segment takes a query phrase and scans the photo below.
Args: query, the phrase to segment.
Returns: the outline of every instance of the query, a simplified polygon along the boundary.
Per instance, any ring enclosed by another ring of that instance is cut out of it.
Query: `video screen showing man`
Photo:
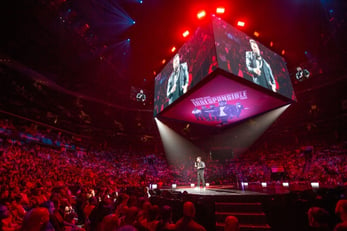
[[[253,82],[266,88],[270,89],[275,92],[277,91],[276,86],[275,78],[274,77],[271,68],[269,64],[261,55],[259,47],[255,40],[251,39],[249,40],[252,51],[246,51],[246,65],[247,69],[250,73],[252,76],[252,80]]]
[[[188,71],[188,67],[186,62],[182,63],[180,63],[180,59],[179,54],[176,54],[173,59],[173,70],[168,80],[167,91],[167,97],[169,100],[169,105],[182,95],[186,93],[188,88],[189,78]]]

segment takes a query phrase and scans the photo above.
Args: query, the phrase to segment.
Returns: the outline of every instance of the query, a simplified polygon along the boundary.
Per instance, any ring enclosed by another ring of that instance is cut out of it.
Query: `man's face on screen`
[[[258,46],[256,42],[252,41],[250,43],[252,51],[258,56],[260,56],[260,51]]]
[[[174,71],[177,71],[178,67],[179,67],[180,61],[179,55],[175,55],[177,56],[174,56],[173,63],[173,67]]]

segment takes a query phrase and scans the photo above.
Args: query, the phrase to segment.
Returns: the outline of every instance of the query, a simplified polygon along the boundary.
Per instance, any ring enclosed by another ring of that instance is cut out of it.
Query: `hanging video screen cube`
[[[284,105],[293,103],[296,99],[284,59],[280,56],[217,17],[213,16],[210,23],[198,28],[189,40],[182,47],[155,78],[154,116],[159,116],[212,126],[222,126],[249,118]]]

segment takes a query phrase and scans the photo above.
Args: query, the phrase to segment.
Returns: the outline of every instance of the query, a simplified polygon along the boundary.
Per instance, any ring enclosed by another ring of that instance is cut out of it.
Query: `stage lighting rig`
[[[245,22],[243,21],[238,21],[237,24],[237,26],[241,27],[245,27]]]
[[[146,100],[146,96],[143,90],[141,88],[140,90],[137,94],[136,96],[136,100],[139,102],[145,102]]]
[[[203,11],[198,12],[197,14],[197,18],[200,19],[204,18],[206,15],[206,11],[203,10]]]
[[[302,81],[305,79],[308,79],[310,77],[310,73],[307,69],[303,69],[303,68],[299,66],[295,69],[297,70],[296,75],[296,79],[301,82]]]
[[[189,30],[187,30],[183,32],[182,35],[185,39],[190,33]]]
[[[225,8],[223,7],[220,7],[216,8],[216,13],[219,14],[224,14],[225,12]]]

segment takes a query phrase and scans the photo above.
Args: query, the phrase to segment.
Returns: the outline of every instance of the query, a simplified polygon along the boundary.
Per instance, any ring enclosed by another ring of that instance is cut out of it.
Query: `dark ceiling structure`
[[[296,89],[303,92],[301,85],[295,83],[295,70],[298,65],[310,70],[315,86],[323,84],[318,78],[326,79],[329,75],[329,80],[338,85],[341,76],[345,76],[344,58],[347,54],[346,37],[347,2],[335,0],[239,0],[235,1],[181,0],[77,0],[29,0],[27,1],[4,1],[1,5],[1,45],[0,49],[1,61],[1,110],[73,132],[93,136],[104,135],[117,137],[126,134],[152,135],[156,133],[152,115],[152,99],[150,93],[146,104],[131,101],[131,87],[142,88],[149,92],[154,92],[154,72],[158,73],[164,65],[162,59],[169,60],[174,54],[170,51],[173,46],[179,48],[188,38],[182,38],[182,32],[187,29],[194,31],[205,20],[197,20],[196,13],[204,9],[208,14],[212,14],[219,5],[225,7],[225,14],[220,16],[234,27],[239,19],[246,23],[242,30],[285,58]],[[254,31],[259,32],[259,37],[255,37]]]

